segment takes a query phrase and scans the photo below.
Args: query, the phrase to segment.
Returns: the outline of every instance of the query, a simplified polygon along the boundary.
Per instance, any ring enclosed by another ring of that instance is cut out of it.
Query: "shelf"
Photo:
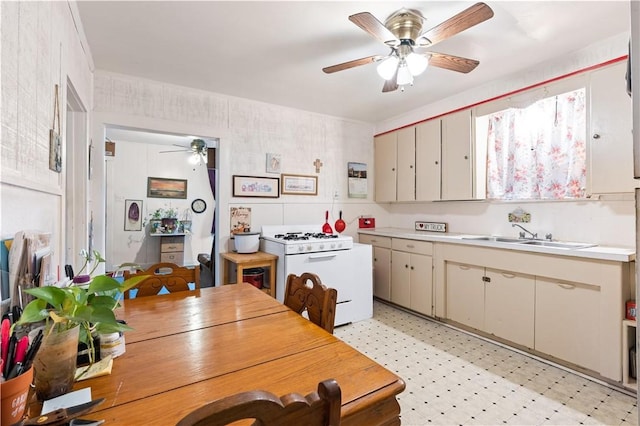
[[[636,343],[636,326],[637,324],[635,320],[624,319],[622,323],[622,335],[623,339],[622,356],[622,383],[624,387],[630,390],[637,391],[637,380],[629,376],[629,349]]]
[[[191,233],[160,233],[156,232],[154,233],[149,233],[150,236],[169,237],[174,236],[182,236],[191,235]]]

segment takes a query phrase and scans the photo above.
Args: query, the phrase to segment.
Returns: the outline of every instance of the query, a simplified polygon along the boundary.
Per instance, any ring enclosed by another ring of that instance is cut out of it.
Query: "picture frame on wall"
[[[279,198],[279,187],[280,179],[278,178],[253,176],[248,176],[234,175],[232,180],[233,184],[232,193],[234,197],[252,197],[275,198]]]
[[[298,195],[317,195],[317,176],[292,174],[281,174],[281,194]]]
[[[142,211],[143,201],[141,200],[125,199],[124,224],[124,231],[142,231]]]
[[[266,173],[281,173],[281,155],[274,153],[266,153]]]
[[[187,199],[187,179],[174,179],[154,177],[148,177],[147,192],[147,197],[152,198],[162,198]]]

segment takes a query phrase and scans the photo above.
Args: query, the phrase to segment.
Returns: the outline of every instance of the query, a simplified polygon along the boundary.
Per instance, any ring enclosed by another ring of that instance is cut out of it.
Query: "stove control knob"
[[[301,244],[298,248],[298,251],[301,252],[305,249],[304,248]]]
[[[309,244],[306,248],[307,251],[311,251],[312,250],[312,246],[310,245]]]
[[[321,244],[318,246],[320,250],[323,250],[324,248],[324,244]]]
[[[331,249],[335,249],[336,248],[336,244],[334,243],[333,242],[330,246]]]
[[[342,247],[342,243],[338,243],[337,246],[337,248],[341,248]]]

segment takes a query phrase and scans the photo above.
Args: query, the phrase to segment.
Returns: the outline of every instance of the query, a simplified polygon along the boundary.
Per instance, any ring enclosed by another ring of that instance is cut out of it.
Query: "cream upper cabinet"
[[[590,75],[591,124],[588,136],[590,140],[590,162],[589,166],[591,184],[588,191],[592,194],[632,192],[638,184],[633,178],[632,110],[630,96],[626,93],[625,76],[625,62],[621,62],[614,65],[594,71]]]
[[[386,134],[374,137],[375,184],[375,201],[382,202],[396,201],[397,160],[397,132],[391,132]]]
[[[397,131],[397,166],[398,170],[397,175],[397,201],[414,201],[415,197],[416,177],[415,178],[416,167],[415,144],[415,127],[411,126]]]
[[[473,167],[472,154],[473,150],[472,131],[472,115],[471,110],[464,110],[442,117],[442,167],[441,200],[467,200],[473,198]]]
[[[441,196],[441,119],[434,119],[418,125],[416,127],[415,156],[416,160],[415,185],[415,199],[418,201],[425,201],[440,200]]]

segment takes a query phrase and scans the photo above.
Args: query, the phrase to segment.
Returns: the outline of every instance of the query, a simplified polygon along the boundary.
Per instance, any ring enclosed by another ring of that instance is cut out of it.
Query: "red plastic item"
[[[359,228],[375,228],[375,218],[359,218]]]
[[[626,319],[635,321],[636,319],[636,301],[634,300],[630,300],[626,302]]]

